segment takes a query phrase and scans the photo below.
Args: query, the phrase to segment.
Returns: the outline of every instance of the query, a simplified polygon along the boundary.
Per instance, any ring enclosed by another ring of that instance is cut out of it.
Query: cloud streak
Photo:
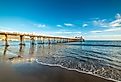
[[[53,33],[60,34],[81,34],[81,32],[74,32],[66,31],[64,32],[55,32]]]
[[[113,27],[121,27],[121,19],[116,19],[118,20],[115,20],[109,23],[110,26]]]
[[[116,32],[121,31],[121,28],[110,28],[112,29],[107,29],[103,31],[105,32]]]
[[[85,24],[82,25],[82,27],[87,27],[89,25],[85,23]]]
[[[64,23],[65,26],[70,27],[75,26],[73,24],[69,23]]]
[[[85,36],[85,39],[92,40],[121,40],[121,35],[92,35],[94,36],[90,35],[89,36]]]
[[[98,33],[111,32],[121,32],[121,28],[110,28],[108,29],[103,30],[99,30],[89,31],[92,33]]]
[[[43,28],[47,26],[44,24],[35,24],[33,25],[39,28]]]
[[[96,30],[92,31],[89,32],[93,33],[102,33],[102,31]]]
[[[64,27],[61,25],[55,25],[58,27]]]
[[[109,27],[109,25],[106,21],[106,19],[102,19],[104,20],[94,20],[93,23],[94,26],[105,27]]]

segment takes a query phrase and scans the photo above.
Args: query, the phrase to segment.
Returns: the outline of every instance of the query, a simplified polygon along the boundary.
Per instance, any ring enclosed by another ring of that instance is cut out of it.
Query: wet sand
[[[47,66],[40,64],[38,64],[35,62],[31,63],[27,63],[11,64],[3,64],[5,63],[0,64],[0,82],[114,82],[109,80],[108,80],[97,77],[89,74],[81,73],[80,73],[76,71],[69,70],[59,67],[53,67]]]

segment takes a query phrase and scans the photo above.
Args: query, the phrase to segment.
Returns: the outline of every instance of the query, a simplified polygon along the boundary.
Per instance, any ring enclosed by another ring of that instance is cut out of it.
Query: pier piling
[[[22,35],[20,35],[20,44],[18,45],[25,45],[24,40],[24,36]]]
[[[35,40],[34,36],[30,36],[31,40],[31,44],[34,45],[35,45]]]
[[[9,35],[5,34],[5,46],[9,46],[8,41],[8,36]]]

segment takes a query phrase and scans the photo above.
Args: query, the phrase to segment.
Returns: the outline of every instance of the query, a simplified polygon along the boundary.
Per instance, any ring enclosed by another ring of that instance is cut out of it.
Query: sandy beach
[[[52,67],[45,65],[47,66],[40,64],[38,64],[35,62],[31,63],[26,63],[16,64],[12,64],[8,63],[10,64],[1,63],[0,66],[1,66],[0,71],[0,82],[114,82],[109,80],[104,79],[91,75],[75,71],[69,70],[59,67]]]

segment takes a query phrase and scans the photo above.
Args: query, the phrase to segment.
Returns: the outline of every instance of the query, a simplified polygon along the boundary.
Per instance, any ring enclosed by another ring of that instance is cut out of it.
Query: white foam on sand
[[[101,78],[114,81],[117,82],[121,82],[121,81],[115,80],[110,78],[106,78],[98,75],[96,74],[91,73],[93,72],[87,72],[76,69],[68,68],[61,65],[55,64],[49,64],[38,61],[38,59],[34,60],[39,64],[50,66],[54,67],[52,66],[54,66],[63,68],[69,70],[75,71],[87,74],[93,75],[98,77]]]

